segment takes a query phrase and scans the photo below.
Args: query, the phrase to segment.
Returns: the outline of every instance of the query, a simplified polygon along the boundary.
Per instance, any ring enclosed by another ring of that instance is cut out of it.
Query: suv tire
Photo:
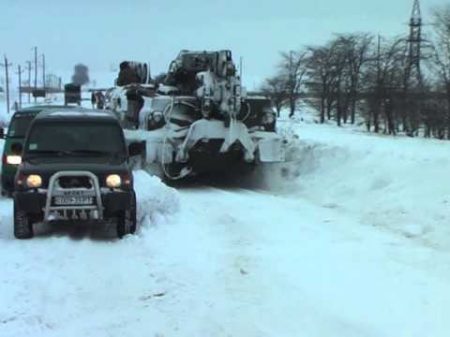
[[[23,211],[18,209],[15,202],[14,203],[14,236],[18,239],[29,239],[33,237],[34,235],[32,224],[30,217],[27,213]]]
[[[137,226],[137,208],[136,195],[133,191],[131,205],[128,216],[128,220],[130,223],[130,233],[133,234],[136,232]]]
[[[136,197],[134,192],[131,201],[130,208],[124,211],[119,211],[117,218],[117,237],[122,238],[128,234],[134,234],[136,230],[137,226],[136,211]]]

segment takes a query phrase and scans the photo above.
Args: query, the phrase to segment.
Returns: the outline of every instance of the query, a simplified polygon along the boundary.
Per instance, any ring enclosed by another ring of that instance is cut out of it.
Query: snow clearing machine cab
[[[143,96],[152,96],[155,91],[152,82],[150,71],[150,66],[148,63],[144,63],[132,61],[124,61],[120,63],[120,70],[117,78],[115,81],[115,88],[108,92],[107,95],[106,109],[119,112],[118,117],[122,120],[122,124],[127,128],[138,128],[139,113],[143,106]]]
[[[116,88],[115,97],[121,104],[111,104],[112,109],[123,116],[133,116],[136,125],[127,128],[136,130],[126,130],[127,139],[146,141],[146,164],[158,164],[167,179],[176,180],[192,175],[214,171],[229,171],[235,167],[252,166],[261,162],[284,162],[284,140],[275,131],[276,116],[269,100],[261,96],[247,96],[237,72],[230,50],[212,51],[191,51],[183,50],[171,63],[167,74],[160,85],[135,83]]]

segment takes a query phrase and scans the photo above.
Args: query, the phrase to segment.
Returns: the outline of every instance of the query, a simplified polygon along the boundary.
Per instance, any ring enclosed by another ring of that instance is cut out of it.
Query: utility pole
[[[38,64],[38,60],[37,47],[34,47],[34,72],[35,70],[34,79],[34,90],[38,89],[37,88],[37,82]],[[36,96],[34,99],[35,103],[36,101]]]
[[[423,83],[423,79],[421,70],[422,52],[422,46],[424,41],[422,37],[422,26],[423,26],[421,14],[420,4],[419,0],[414,0],[413,8],[409,24],[410,31],[408,41],[408,49],[406,70],[405,85],[408,89],[411,85],[414,89],[422,89]]]
[[[32,63],[31,61],[27,61],[27,68],[26,68],[28,72],[28,82],[27,80],[28,88],[28,103],[32,102],[31,101],[31,77]]]
[[[42,63],[43,75],[42,73],[43,79],[43,87],[45,91],[46,83],[46,67],[45,56],[46,55],[42,54]]]
[[[423,93],[424,89],[423,81],[423,77],[421,69],[421,64],[423,60],[422,50],[424,46],[425,41],[422,36],[422,27],[423,25],[419,0],[414,0],[414,2],[409,24],[409,36],[407,42],[408,51],[407,52],[406,67],[404,77],[403,90],[407,99],[405,103],[405,110],[403,113],[403,129],[409,135],[417,134],[420,126],[420,120],[422,112],[421,102],[417,100],[415,93]]]
[[[6,86],[6,98],[7,112],[9,115],[10,109],[10,100],[9,83],[9,76],[8,67],[13,65],[11,64],[13,63],[8,63],[8,61],[6,55],[4,57],[4,63],[0,65],[5,68]]]
[[[19,86],[19,108],[22,108],[22,81],[21,74],[25,71],[21,69],[21,65],[18,65],[18,69],[16,74],[18,74]]]

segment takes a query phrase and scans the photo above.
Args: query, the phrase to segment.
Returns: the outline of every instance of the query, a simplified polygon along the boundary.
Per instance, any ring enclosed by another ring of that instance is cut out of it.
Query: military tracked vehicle
[[[146,164],[156,164],[167,179],[173,180],[182,179],[188,176],[218,171],[243,170],[247,167],[251,168],[262,162],[279,162],[284,160],[284,141],[276,132],[276,115],[269,100],[262,96],[248,95],[242,86],[230,50],[212,51],[190,51],[184,50],[171,62],[167,74],[159,81],[144,79],[137,74],[125,76],[128,81],[123,81],[123,69],[116,83],[122,84],[111,91],[108,107],[119,115],[126,130],[126,137],[135,141],[146,141]],[[128,68],[127,72],[136,68],[137,62],[127,62],[133,66]]]

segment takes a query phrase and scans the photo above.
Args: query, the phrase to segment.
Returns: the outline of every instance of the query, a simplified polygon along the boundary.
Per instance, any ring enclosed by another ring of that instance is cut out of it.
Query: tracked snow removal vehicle
[[[133,141],[144,140],[146,144],[146,165],[155,164],[160,167],[165,177],[174,180],[201,173],[219,171],[242,170],[246,167],[253,167],[260,162],[279,162],[284,160],[284,141],[275,131],[276,116],[269,100],[262,96],[247,95],[236,72],[236,68],[229,50],[209,52],[182,51],[170,65],[168,73],[160,82],[144,80],[142,76],[128,76],[138,63],[129,61],[129,68],[122,67],[117,82],[118,86],[111,93],[109,108],[119,114],[126,130],[126,137]]]

